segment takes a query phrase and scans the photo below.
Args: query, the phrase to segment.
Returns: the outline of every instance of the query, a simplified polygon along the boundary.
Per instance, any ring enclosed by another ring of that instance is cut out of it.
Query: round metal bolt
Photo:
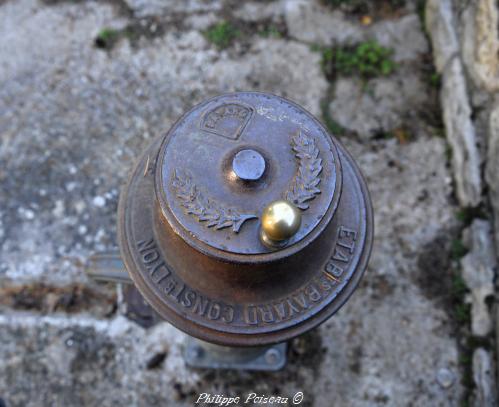
[[[301,214],[298,208],[284,200],[279,200],[273,202],[264,208],[261,218],[261,227],[260,236],[263,243],[270,247],[283,247],[289,239],[298,231],[301,224]]]
[[[234,156],[232,164],[232,169],[233,171],[239,179],[247,181],[255,181],[261,178],[265,170],[265,161],[262,155],[258,152],[254,150],[250,149],[246,149],[240,151]]]
[[[281,356],[280,352],[276,349],[274,348],[270,348],[272,349],[268,349],[265,354],[265,361],[270,365],[274,365],[278,363],[279,363]]]

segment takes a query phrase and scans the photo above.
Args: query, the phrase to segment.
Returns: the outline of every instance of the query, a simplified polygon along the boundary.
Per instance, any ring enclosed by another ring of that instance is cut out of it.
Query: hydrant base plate
[[[287,359],[287,343],[282,343],[255,348],[234,348],[214,345],[189,337],[186,341],[184,352],[184,359],[189,366],[197,368],[226,369],[257,371],[277,371],[281,369],[286,365]]]

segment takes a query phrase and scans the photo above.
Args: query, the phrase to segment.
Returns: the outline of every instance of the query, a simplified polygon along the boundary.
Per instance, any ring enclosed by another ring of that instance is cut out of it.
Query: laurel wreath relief
[[[181,204],[187,212],[195,217],[201,222],[206,222],[206,226],[218,230],[230,227],[237,234],[245,221],[259,217],[253,214],[240,213],[236,208],[227,208],[211,198],[207,197],[199,187],[194,184],[190,175],[185,171],[175,170],[172,183]],[[292,138],[291,145],[298,162],[298,170],[289,188],[284,194],[284,198],[299,208],[305,210],[309,208],[309,201],[321,192],[318,186],[321,180],[320,175],[322,171],[322,160],[319,156],[319,151],[313,138],[301,131]]]
[[[305,210],[309,208],[309,204],[307,202],[315,198],[315,196],[321,192],[318,186],[321,180],[320,176],[322,169],[322,160],[319,156],[319,150],[316,146],[314,139],[304,133],[300,129],[300,132],[292,138],[292,148],[298,161],[298,171],[288,190],[284,195],[284,198],[299,208]]]
[[[233,232],[238,233],[243,223],[247,220],[258,217],[253,214],[242,214],[233,208],[226,208],[214,200],[206,197],[196,185],[192,181],[191,177],[185,172],[175,170],[173,180],[173,185],[177,192],[177,196],[180,200],[182,205],[186,210],[186,212],[198,218],[199,222],[206,222],[207,227],[213,227],[218,230],[223,228],[232,227]]]

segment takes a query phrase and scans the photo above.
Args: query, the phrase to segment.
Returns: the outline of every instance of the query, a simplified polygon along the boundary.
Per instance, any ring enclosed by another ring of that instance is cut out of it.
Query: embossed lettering
[[[331,283],[332,283],[332,280],[329,278],[325,276],[321,276],[320,281],[320,288],[321,286],[322,290],[327,291],[331,290],[333,287]]]
[[[223,312],[222,319],[224,322],[229,323],[233,322],[234,318],[234,308],[231,306],[227,306],[227,304],[224,308]]]
[[[319,286],[314,283],[308,285],[302,290],[286,298],[281,301],[268,304],[253,305],[245,307],[244,312],[244,319],[247,324],[254,325],[261,323],[271,324],[283,321],[301,313],[311,307],[311,302],[319,302],[323,297],[320,288],[324,289],[324,291],[330,290],[331,286],[327,279],[323,282],[318,282]]]
[[[300,313],[300,309],[298,308],[293,304],[292,305],[291,299],[288,298],[286,301],[289,307],[289,316],[293,316],[294,314],[298,314]]]
[[[349,257],[336,248],[334,250],[334,254],[332,258],[335,260],[337,260],[345,263],[349,261]]]
[[[165,293],[169,295],[175,288],[177,284],[176,283],[174,280],[170,279],[164,287],[163,285],[163,289]]]
[[[245,322],[248,324],[253,325],[258,324],[258,317],[255,306],[247,306],[245,307],[244,308],[244,314]]]
[[[148,240],[150,241],[142,240],[144,241],[139,241],[137,244],[139,251],[139,253],[141,253],[145,250],[147,250],[155,247],[155,243],[153,239]]]
[[[194,307],[194,312],[202,316],[204,316],[208,307],[209,301],[208,299],[204,299],[201,295],[197,295],[196,301]]]
[[[167,277],[168,276],[171,274],[171,273],[166,266],[164,262],[160,262],[151,268],[149,268],[149,272],[152,278],[156,272],[157,271],[161,269],[164,269]]]
[[[271,323],[275,321],[275,317],[274,316],[272,307],[269,305],[262,305],[264,306],[259,306],[259,309],[261,316],[262,321],[266,323]]]
[[[335,263],[334,261],[348,264],[350,261],[355,249],[355,243],[357,235],[355,231],[344,226],[340,226],[337,235],[337,240],[332,257],[328,261],[325,266],[325,272],[334,279],[340,278],[344,272],[345,268]]]
[[[356,240],[357,233],[354,231],[350,229],[343,226],[340,226],[339,232],[338,236],[340,237],[338,238],[349,237],[354,241]]]
[[[347,249],[349,250],[350,254],[353,254],[355,246],[356,234],[356,232],[343,226],[342,225],[339,229],[338,236],[338,240],[337,245]]]
[[[160,285],[162,281],[163,281],[170,276],[171,273],[167,270],[166,270],[167,272],[157,280],[156,279],[156,284]]]
[[[171,294],[175,297],[173,298],[176,298],[177,302],[180,302],[180,299],[179,299],[185,290],[185,284],[182,284],[182,288],[180,289],[178,293],[174,294]]]
[[[277,314],[279,320],[284,320],[286,316],[286,312],[284,306],[285,305],[281,302],[274,304],[274,308]]]
[[[305,290],[308,296],[311,301],[316,302],[320,301],[322,299],[322,295],[316,286],[312,284],[308,285]]]
[[[334,276],[335,277],[340,277],[343,273],[344,270],[333,263],[332,262],[328,262],[326,265],[326,269],[325,267],[326,272]]]
[[[303,309],[307,309],[309,305],[307,300],[303,291],[296,296],[294,298],[295,302],[297,302]]]
[[[209,298],[205,298],[195,291],[187,287],[183,282],[176,279],[163,260],[154,240],[150,239],[137,242],[137,249],[141,256],[142,263],[146,268],[153,282],[160,287],[162,291],[172,298],[179,304],[197,315],[214,320],[218,320],[227,324],[234,322],[236,312],[232,306],[216,302],[212,302]]]
[[[139,252],[142,256],[142,261],[146,266],[150,265],[156,261],[160,258],[160,256],[156,248],[156,245],[153,239],[147,241],[141,241],[137,244]]]
[[[182,305],[188,308],[190,308],[195,300],[196,296],[196,293],[192,291],[187,291],[183,298],[181,302]]]
[[[348,249],[348,250],[351,255],[354,251],[355,243],[353,242],[349,243],[341,241],[338,241],[337,245],[342,247]]]
[[[159,254],[157,251],[157,250],[152,249],[144,253],[143,254],[143,261],[145,264],[149,264],[153,263],[159,259]]]
[[[209,309],[208,314],[208,318],[215,320],[219,319],[221,312],[221,306],[217,303],[212,303]]]

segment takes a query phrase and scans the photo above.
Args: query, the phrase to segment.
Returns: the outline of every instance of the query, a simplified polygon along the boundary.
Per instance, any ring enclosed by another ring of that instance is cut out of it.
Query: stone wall
[[[481,0],[470,2],[447,0],[441,1],[428,0],[426,8],[426,24],[432,40],[435,64],[438,71],[442,76],[441,104],[444,113],[446,136],[452,149],[453,169],[457,195],[460,206],[470,212],[479,213],[464,232],[464,239],[470,252],[461,260],[463,277],[470,291],[469,300],[471,304],[471,335],[476,341],[473,352],[474,405],[495,405],[497,401],[494,362],[497,348],[483,338],[490,338],[497,324],[497,309],[494,283],[497,271],[497,253],[494,249],[494,239],[499,249],[499,139],[497,129],[498,124],[496,95],[499,89],[499,43],[497,2],[490,0]]]

